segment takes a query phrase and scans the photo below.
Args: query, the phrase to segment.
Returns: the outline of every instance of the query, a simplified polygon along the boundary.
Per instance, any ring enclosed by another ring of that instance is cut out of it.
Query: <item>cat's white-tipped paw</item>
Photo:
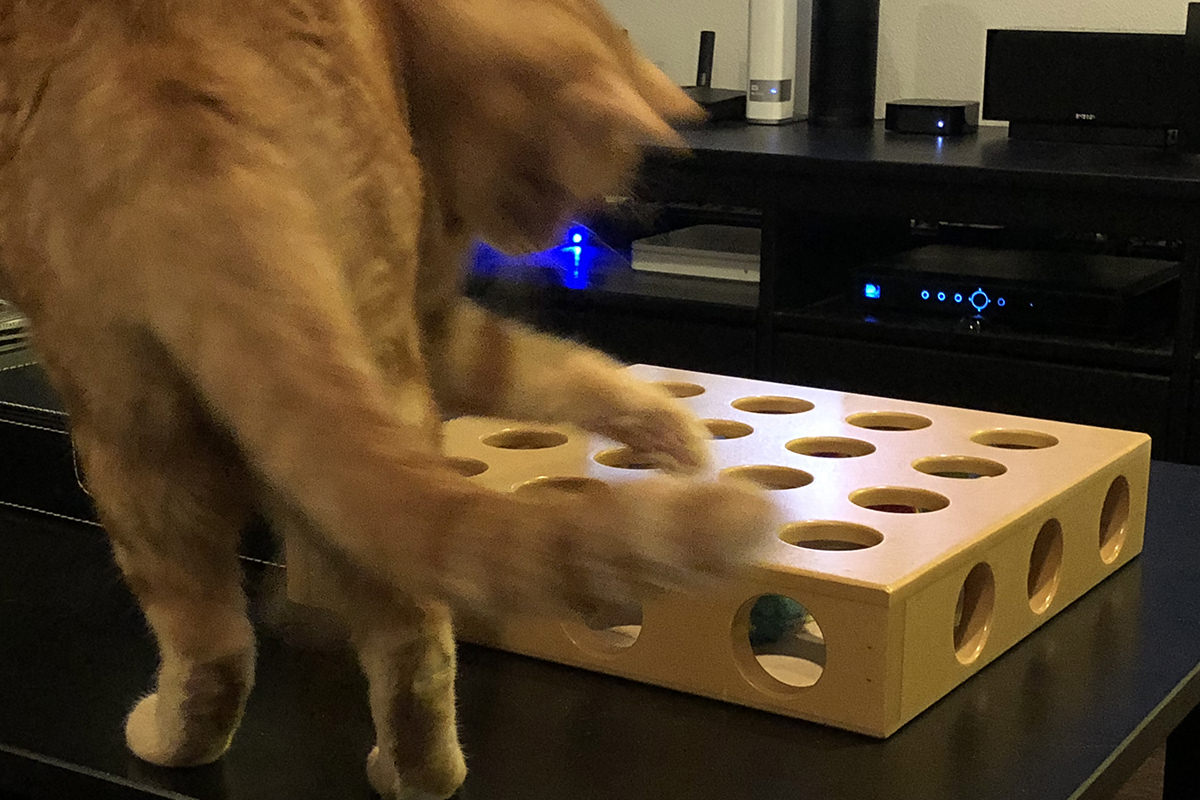
[[[187,736],[179,715],[159,714],[159,694],[153,693],[139,700],[125,721],[126,744],[137,757],[152,764],[171,767],[198,766],[214,762],[228,750],[232,737],[228,735],[209,741],[200,741],[194,736]],[[173,726],[172,720],[178,721]]]

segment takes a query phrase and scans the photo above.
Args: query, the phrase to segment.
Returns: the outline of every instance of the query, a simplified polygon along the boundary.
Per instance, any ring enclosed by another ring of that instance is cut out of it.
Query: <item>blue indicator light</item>
[[[937,299],[940,301],[945,301],[946,299],[946,294],[944,291],[940,291],[937,295]]]
[[[977,312],[981,312],[989,305],[991,301],[988,295],[980,287],[970,295],[969,300],[970,304],[974,307]]]
[[[927,290],[922,290],[921,295],[922,300],[926,300],[930,299],[930,292]]]
[[[1005,298],[1001,297],[999,298],[998,298],[996,302],[999,307],[1004,307],[1006,303]]]
[[[880,298],[881,290],[879,285],[872,283],[866,283],[864,286],[864,296],[871,299],[876,299]]]
[[[769,90],[772,95],[774,95],[778,93],[778,89],[774,87],[773,87]]]
[[[957,303],[962,303],[963,299],[963,297],[961,293],[955,293],[954,298],[954,302]]]
[[[945,126],[945,124],[944,120],[938,120],[937,123],[937,127],[942,130]]]
[[[570,246],[561,248],[561,252],[572,257],[566,264],[561,264],[562,270],[561,276],[564,287],[571,289],[581,289],[588,287],[590,277],[586,266],[582,263],[584,255],[582,246]]]
[[[575,232],[571,237],[571,243],[578,244],[582,243],[584,237],[581,233]]]

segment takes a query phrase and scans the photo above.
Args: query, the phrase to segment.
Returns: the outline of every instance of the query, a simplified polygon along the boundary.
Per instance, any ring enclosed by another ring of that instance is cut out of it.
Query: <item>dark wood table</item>
[[[1154,463],[1144,554],[886,741],[472,646],[461,647],[461,721],[472,773],[460,795],[465,800],[709,799],[999,800],[1107,797],[1155,747],[1168,740],[1166,793],[1174,800],[1199,798],[1200,691],[1200,467]],[[210,767],[172,772],[143,764],[126,752],[118,731],[129,702],[147,687],[155,656],[143,623],[111,564],[101,532],[91,526],[0,510],[0,798],[219,798],[287,800],[371,797],[360,765],[371,739],[362,681],[348,653],[300,650],[263,631],[259,678],[242,730],[226,758]],[[256,587],[272,568],[250,567],[250,584]]]

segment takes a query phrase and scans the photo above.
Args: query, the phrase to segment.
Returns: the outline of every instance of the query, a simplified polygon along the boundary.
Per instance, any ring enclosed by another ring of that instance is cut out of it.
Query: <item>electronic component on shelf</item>
[[[756,228],[707,224],[688,227],[637,240],[631,244],[633,270],[749,282],[759,281],[761,232]]]
[[[931,245],[911,250],[894,259],[856,269],[851,290],[861,306],[873,313],[887,309],[927,316],[973,317],[999,322],[1015,330],[1131,332],[1172,310],[1180,267],[1174,262],[1150,259],[1051,251],[997,250],[946,245]]]

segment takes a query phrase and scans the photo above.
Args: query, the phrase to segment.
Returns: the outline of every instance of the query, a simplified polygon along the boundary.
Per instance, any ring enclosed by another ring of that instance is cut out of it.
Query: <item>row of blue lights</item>
[[[978,312],[981,312],[993,302],[991,297],[982,288],[978,288],[965,298],[963,293],[959,292],[933,291],[926,289],[920,291],[920,298],[927,301],[935,298],[939,302],[946,302],[951,299],[954,304],[962,304],[964,300]],[[864,296],[870,299],[880,299],[883,290],[879,284],[869,282],[864,284]],[[994,303],[999,307],[1003,307],[1007,304],[1005,298],[997,297]]]

